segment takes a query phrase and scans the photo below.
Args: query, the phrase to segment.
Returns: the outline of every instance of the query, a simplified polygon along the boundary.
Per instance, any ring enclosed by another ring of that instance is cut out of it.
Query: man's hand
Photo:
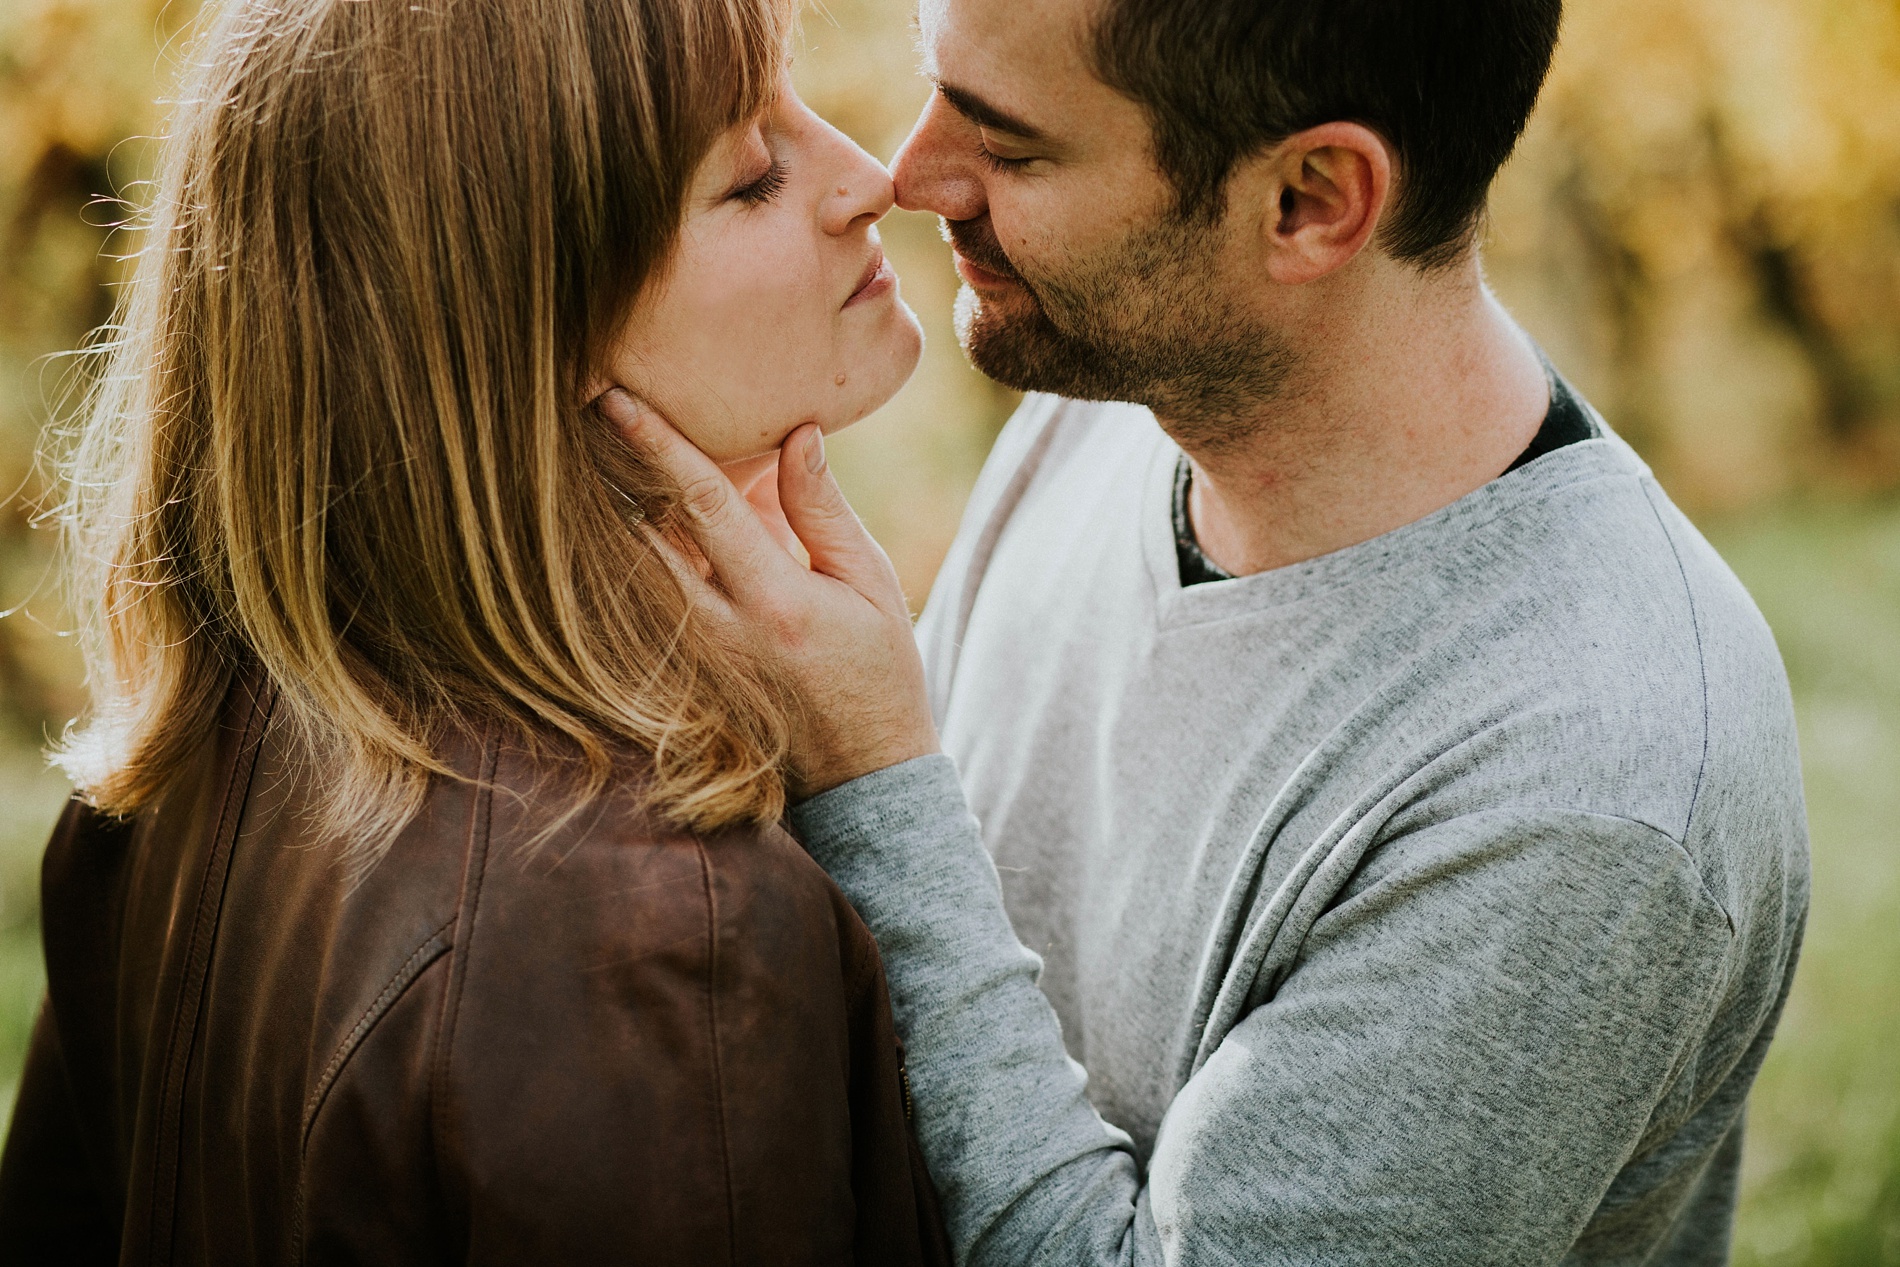
[[[939,751],[906,601],[888,557],[862,526],[829,473],[819,427],[808,423],[785,439],[777,466],[777,492],[784,519],[810,556],[810,568],[802,567],[760,520],[755,508],[718,467],[655,412],[618,388],[599,399],[599,407],[625,437],[672,477],[682,490],[687,528],[712,569],[707,579],[682,566],[682,578],[703,605],[785,672],[804,707],[795,717],[791,768],[793,796],[806,798],[878,769]]]

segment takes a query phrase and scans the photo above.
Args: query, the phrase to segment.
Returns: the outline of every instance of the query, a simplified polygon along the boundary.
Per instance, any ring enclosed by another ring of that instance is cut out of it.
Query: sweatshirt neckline
[[[1429,558],[1442,562],[1448,545],[1501,517],[1579,485],[1608,477],[1639,478],[1649,476],[1649,468],[1598,416],[1601,437],[1566,446],[1490,482],[1431,514],[1358,544],[1267,572],[1187,587],[1181,586],[1173,532],[1172,499],[1180,448],[1156,425],[1140,502],[1142,550],[1155,598],[1157,623],[1163,628],[1217,621],[1306,601]]]

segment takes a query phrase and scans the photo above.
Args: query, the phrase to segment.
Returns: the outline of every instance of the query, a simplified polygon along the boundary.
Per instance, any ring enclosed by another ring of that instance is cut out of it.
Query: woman
[[[742,480],[764,481],[788,432],[845,425],[887,399],[913,368],[920,342],[872,230],[893,200],[883,169],[803,108],[784,81],[785,12],[776,0],[242,0],[213,15],[164,153],[143,251],[77,451],[68,513],[90,641],[94,713],[61,754],[81,790],[49,846],[43,892],[49,985],[0,1173],[0,1239],[11,1262],[921,1263],[944,1256],[933,1196],[913,1145],[882,969],[864,925],[778,827],[789,769],[787,697],[774,675],[690,602],[672,563],[680,496],[591,406],[603,389],[628,389],[657,406]]]

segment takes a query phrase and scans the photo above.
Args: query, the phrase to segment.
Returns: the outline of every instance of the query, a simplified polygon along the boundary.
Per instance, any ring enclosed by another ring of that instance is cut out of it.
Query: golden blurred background
[[[1814,839],[1816,891],[1801,975],[1754,1101],[1735,1261],[1745,1264],[1900,1264],[1900,498],[1900,0],[1571,0],[1556,68],[1527,138],[1496,189],[1485,256],[1493,285],[1554,358],[1637,447],[1748,584],[1775,629],[1796,688]],[[137,201],[196,0],[8,0],[0,9],[0,487],[0,796],[0,1115],[5,1112],[43,980],[38,950],[37,855],[66,789],[40,762],[39,748],[80,707],[82,691],[46,531],[33,526],[49,486],[41,432],[83,386],[69,352],[108,316],[127,240],[107,231]],[[930,338],[924,365],[897,400],[833,444],[835,466],[921,604],[991,438],[1015,400],[964,364],[949,325],[955,278],[933,220],[900,211],[886,221],[886,243]],[[806,17],[795,70],[806,99],[882,159],[892,155],[927,93],[916,75],[910,0],[819,0]]]

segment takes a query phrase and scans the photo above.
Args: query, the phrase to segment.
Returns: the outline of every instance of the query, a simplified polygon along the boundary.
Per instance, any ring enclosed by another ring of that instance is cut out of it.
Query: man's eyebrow
[[[1042,130],[996,106],[971,91],[938,81],[936,87],[948,103],[959,113],[979,126],[994,129],[1028,141],[1041,141],[1047,139]]]

